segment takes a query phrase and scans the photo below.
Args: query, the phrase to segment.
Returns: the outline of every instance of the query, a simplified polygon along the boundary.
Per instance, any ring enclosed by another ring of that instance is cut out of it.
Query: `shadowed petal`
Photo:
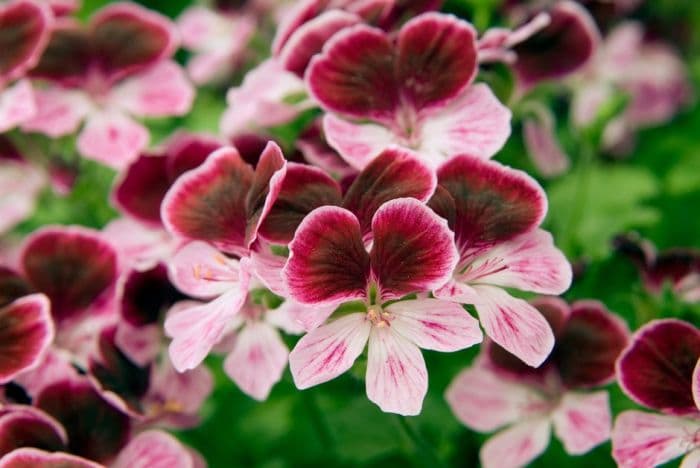
[[[87,34],[77,22],[65,19],[56,22],[51,33],[50,40],[37,65],[29,71],[29,76],[49,80],[70,87],[80,87],[86,82],[89,68],[92,59],[91,52],[91,45]]]
[[[20,0],[4,4],[0,9],[0,48],[3,52],[0,58],[0,83],[6,82],[19,77],[30,67],[36,64],[49,38],[52,20],[50,12],[39,4],[31,1]]]
[[[571,455],[580,455],[586,453],[598,445],[608,440],[610,436],[612,423],[607,391],[599,391],[589,394],[566,393],[559,406],[552,415],[555,434],[562,442],[566,451]]]
[[[457,351],[482,342],[483,336],[477,321],[460,304],[434,299],[417,299],[397,302],[392,304],[384,309],[395,317],[390,323],[392,331],[401,335],[421,348],[447,352]]]
[[[140,152],[147,146],[149,139],[149,132],[145,127],[118,111],[102,111],[90,115],[77,140],[78,149],[83,156],[97,161],[117,170],[122,169],[137,158]]]
[[[44,450],[57,451],[65,448],[67,441],[67,436],[62,426],[54,419],[42,411],[29,406],[13,406],[8,405],[3,408],[3,413],[0,417],[0,457],[16,449],[23,447],[32,447]]]
[[[531,159],[538,171],[543,177],[552,178],[560,175],[566,172],[570,166],[570,162],[569,158],[563,151],[557,139],[552,115],[548,115],[546,119],[531,118],[523,120],[523,136],[526,147]]]
[[[322,306],[313,306],[299,303],[291,299],[286,299],[282,305],[275,309],[267,312],[266,320],[270,323],[290,334],[298,334],[304,331],[311,331],[324,323],[332,314],[336,308],[334,304]]]
[[[384,126],[371,123],[353,123],[330,114],[325,114],[322,121],[324,134],[329,146],[336,150],[346,162],[355,168],[361,170],[386,148],[398,142],[395,134]]]
[[[550,435],[550,422],[545,418],[535,418],[520,422],[500,432],[488,439],[481,449],[480,456],[483,468],[515,468],[527,465],[544,452],[549,443]]]
[[[21,448],[10,453],[0,459],[0,468],[104,468],[102,465],[80,457],[61,452],[56,452],[50,453],[34,448]]]
[[[368,398],[380,407],[381,411],[395,413],[405,416],[416,415],[421,412],[423,402],[428,386],[428,378],[427,371],[423,357],[419,348],[399,334],[395,333],[389,328],[373,327],[369,336],[366,382],[366,389]]]
[[[161,203],[170,185],[170,181],[164,176],[167,158],[159,155],[142,154],[121,173],[112,194],[112,199],[119,209],[140,221],[155,227],[161,226],[160,211]]]
[[[111,464],[111,468],[135,468],[139,467],[158,468],[194,468],[194,462],[187,448],[182,445],[177,439],[163,431],[150,430],[141,433],[133,439],[129,443],[119,454],[116,460]]]
[[[454,243],[454,236],[447,226],[447,222],[438,216],[424,204],[413,198],[402,198],[389,201],[378,209],[372,221],[372,230],[374,241],[371,253],[372,272],[378,283],[380,296],[383,301],[400,297],[410,293],[428,291],[439,287],[448,281],[456,265],[458,257]]]
[[[271,326],[263,322],[253,322],[245,325],[240,331],[236,337],[234,348],[224,362],[224,369],[227,374],[244,393],[259,401],[266,400],[274,384],[279,381],[286,366],[289,351],[276,330]]]
[[[30,294],[32,292],[32,288],[24,278],[17,272],[10,268],[0,265],[0,307],[4,307],[20,297]]]
[[[620,386],[630,398],[643,405],[653,408],[674,413],[696,412],[697,408],[693,399],[692,388],[692,377],[694,369],[700,357],[700,331],[689,323],[673,319],[665,319],[652,321],[637,331],[633,336],[631,342],[617,361],[617,375]]]
[[[371,324],[366,318],[366,313],[356,313],[345,316],[311,331],[301,338],[289,355],[290,369],[296,386],[301,390],[330,380],[340,375],[349,369],[363,350],[370,334]]]
[[[220,295],[233,288],[240,287],[240,283],[244,280],[240,262],[226,256],[205,242],[195,241],[185,244],[171,259],[169,263],[169,276],[174,285],[183,292],[191,296],[201,298],[211,298]]]
[[[309,304],[325,304],[336,303],[365,297],[370,271],[370,260],[362,241],[360,227],[356,217],[350,211],[337,207],[326,206],[316,209],[303,220],[289,246],[290,255],[283,273],[291,297],[300,303]]]

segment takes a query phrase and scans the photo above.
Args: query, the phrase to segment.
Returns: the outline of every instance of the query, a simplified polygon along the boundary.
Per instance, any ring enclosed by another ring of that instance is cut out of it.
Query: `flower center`
[[[367,318],[371,321],[374,326],[379,327],[389,327],[392,319],[393,321],[393,315],[386,311],[384,311],[380,305],[373,305],[368,307],[367,314]]]

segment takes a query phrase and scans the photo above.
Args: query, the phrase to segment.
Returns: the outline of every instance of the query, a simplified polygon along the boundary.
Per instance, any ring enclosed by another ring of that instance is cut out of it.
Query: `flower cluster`
[[[453,379],[444,396],[459,422],[480,432],[499,431],[480,448],[483,466],[524,466],[546,450],[552,430],[570,455],[584,454],[612,437],[614,459],[624,466],[652,466],[689,452],[683,466],[700,461],[700,330],[680,320],[653,321],[630,336],[628,325],[598,300],[561,300],[573,282],[573,268],[545,224],[549,202],[541,183],[522,170],[491,160],[509,140],[514,117],[522,124],[525,142],[542,174],[554,177],[570,165],[555,135],[555,117],[536,91],[557,82],[570,94],[572,121],[587,129],[619,88],[629,93],[631,104],[603,126],[598,144],[607,149],[630,147],[634,130],[669,119],[689,96],[682,63],[668,47],[644,43],[640,26],[624,24],[602,36],[588,8],[575,2],[506,2],[503,13],[515,25],[478,31],[470,22],[440,10],[441,1],[361,0],[240,1],[190,7],[175,21],[134,3],[116,2],[94,12],[84,23],[69,15],[80,6],[70,1],[11,0],[0,5],[0,233],[10,232],[0,248],[0,467],[196,467],[206,462],[167,431],[197,427],[201,408],[215,387],[209,355],[223,355],[223,373],[246,395],[263,402],[288,371],[300,391],[348,374],[364,377],[366,397],[382,411],[407,416],[420,414],[430,385],[424,350],[455,353],[481,344],[478,358]],[[48,223],[24,224],[49,184],[57,194],[71,193],[83,168],[96,167],[112,175],[110,223],[94,227]],[[688,302],[698,301],[698,260],[695,254],[656,253],[631,237],[619,237],[615,245],[639,266],[648,289],[657,294],[670,279],[673,291]],[[228,89],[216,132],[206,133],[186,125],[199,87],[229,84],[246,69],[237,86]],[[630,399],[667,415],[625,411],[614,422],[605,387],[617,378]],[[486,77],[501,66],[513,77],[512,96],[501,95]],[[255,55],[251,45],[277,23],[266,58]],[[620,73],[609,63],[622,60],[629,65]]]

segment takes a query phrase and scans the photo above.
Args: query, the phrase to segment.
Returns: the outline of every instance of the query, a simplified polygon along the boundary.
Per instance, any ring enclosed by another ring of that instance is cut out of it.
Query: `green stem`
[[[434,451],[432,447],[409,422],[408,419],[401,415],[397,415],[397,420],[405,435],[411,440],[417,455],[420,459],[421,463],[418,464],[421,466],[428,466],[441,468],[446,466]]]

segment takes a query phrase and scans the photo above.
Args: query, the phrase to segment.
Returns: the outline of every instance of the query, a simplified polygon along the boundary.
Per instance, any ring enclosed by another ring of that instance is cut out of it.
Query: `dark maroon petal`
[[[690,275],[695,274],[700,274],[700,253],[696,250],[677,248],[667,250],[659,253],[655,260],[651,265],[643,274],[646,286],[653,292],[660,292],[666,282],[674,286]]]
[[[443,0],[393,0],[392,10],[381,20],[380,24],[383,29],[390,30],[401,24],[407,20],[425,12],[439,10],[443,3]]]
[[[141,154],[139,158],[129,165],[115,185],[113,193],[113,201],[122,211],[142,222],[156,226],[161,226],[160,211],[161,203],[170,186],[170,182],[166,176],[167,158],[163,155]]]
[[[117,327],[109,327],[100,333],[98,344],[98,355],[89,359],[89,373],[97,387],[112,404],[129,413],[137,415],[143,412],[142,401],[149,388],[151,370],[150,365],[143,367],[136,365],[118,348],[115,339]]]
[[[399,87],[394,74],[394,49],[387,35],[380,30],[363,25],[357,25],[337,33],[327,44],[322,54],[316,56],[310,63],[306,76],[309,90],[324,109],[359,118],[372,118],[382,121],[391,121],[399,104]]]
[[[165,153],[167,158],[166,169],[167,177],[170,183],[177,179],[183,173],[199,166],[206,160],[209,155],[224,145],[221,141],[213,136],[183,132],[177,134],[171,139],[166,147]]]
[[[11,380],[19,373],[35,366],[39,363],[44,353],[51,343],[54,336],[54,328],[48,299],[44,295],[38,294],[23,297],[0,309],[0,383],[5,383]]]
[[[290,10],[285,16],[283,20],[278,27],[276,33],[272,46],[273,55],[278,56],[289,39],[300,26],[319,15],[325,9],[328,4],[329,0],[300,0]]]
[[[261,155],[257,165],[249,192],[246,198],[246,204],[247,222],[245,238],[247,248],[256,240],[259,227],[274,203],[280,191],[286,170],[286,162],[281,150],[277,144],[271,141],[266,146]]]
[[[235,149],[227,147],[216,151],[201,166],[182,175],[169,190],[162,204],[161,217],[168,230],[172,233],[188,239],[210,241],[227,252],[236,252],[244,247],[246,224],[246,214],[245,201],[253,179],[253,169],[242,160]]]
[[[418,109],[440,104],[455,96],[471,82],[477,70],[476,32],[470,24],[453,16],[435,13],[426,13],[406,23],[399,32],[397,49],[397,82],[401,84],[403,96]]]
[[[174,52],[176,45],[174,27],[169,20],[161,15],[132,3],[125,2],[108,6],[99,11],[92,19],[90,25],[90,39],[98,66],[103,73],[112,80],[117,79],[141,70],[169,56]]]
[[[87,380],[65,380],[46,387],[38,396],[35,401],[35,406],[45,411],[59,421],[65,427],[68,437],[68,451],[77,455],[93,460],[102,462],[111,459],[128,442],[130,433],[130,421],[128,416],[105,401]]]
[[[415,198],[421,201],[427,201],[434,191],[437,183],[434,171],[418,159],[417,155],[399,148],[389,148],[376,157],[355,179],[345,195],[343,206],[353,212],[359,220],[363,234],[369,232],[373,216],[380,206],[390,200],[398,198]]]
[[[238,151],[244,161],[254,167],[257,166],[259,160],[264,150],[271,139],[267,136],[255,133],[238,133],[231,137],[231,143]]]
[[[347,27],[357,24],[361,21],[359,16],[339,10],[331,10],[307,22],[296,30],[281,52],[280,59],[285,69],[303,77],[306,69],[313,56],[320,52],[326,42],[339,31]]]
[[[52,453],[41,450],[35,448],[25,447],[12,452],[0,460],[0,468],[105,468],[101,465],[93,462],[89,460],[62,452],[58,452]]]
[[[290,254],[288,261],[283,270],[283,274],[292,298],[304,304],[316,304],[340,302],[366,297],[370,268],[369,256],[362,242],[360,227],[356,218],[350,211],[337,207],[326,206],[317,209],[304,218],[289,246]]]
[[[53,451],[63,450],[67,442],[65,431],[58,422],[43,412],[30,406],[10,406],[0,418],[0,457],[16,449],[23,447],[32,447],[44,450]]]
[[[51,301],[52,315],[59,320],[88,306],[115,283],[117,275],[117,254],[114,248],[94,230],[75,226],[69,227],[52,227],[44,228],[32,234],[26,241],[21,254],[21,264],[25,275],[31,285],[38,291],[47,295]]]
[[[518,78],[523,87],[528,87],[542,80],[560,78],[573,72],[585,65],[595,52],[599,39],[599,34],[594,21],[583,7],[571,1],[563,1],[555,4],[549,11],[551,21],[549,25],[525,41],[517,45],[514,49],[517,55],[517,60],[514,66]]]
[[[30,75],[37,78],[42,78],[58,82],[67,86],[81,86],[87,79],[92,58],[89,39],[86,32],[76,23],[70,20],[62,20],[56,24],[51,34],[50,40],[37,65],[30,71]]]
[[[0,83],[20,77],[27,69],[36,64],[42,51],[46,45],[49,36],[50,20],[50,12],[43,8],[38,3],[21,0],[4,5],[0,5],[0,61]]]
[[[606,309],[602,303],[595,301],[579,301],[572,305],[570,316],[564,327],[558,335],[552,358],[559,371],[563,384],[570,388],[590,387],[607,383],[613,379],[615,374],[615,364],[619,356],[628,343],[629,335],[627,328],[623,321]]]
[[[381,206],[372,220],[373,246],[370,254],[373,275],[377,282],[382,301],[398,298],[410,293],[430,291],[441,286],[449,280],[456,265],[458,257],[454,243],[454,235],[449,229],[446,222],[418,200],[410,198],[402,198],[390,201]]]
[[[692,394],[692,374],[700,356],[700,331],[689,323],[674,319],[654,320],[638,330],[634,335],[630,344],[624,351],[617,364],[617,377],[622,388],[628,396],[638,403],[653,408],[673,413],[684,413],[697,411]]]
[[[340,187],[333,179],[321,170],[315,167],[299,164],[289,163],[281,188],[276,200],[261,226],[258,234],[270,242],[285,244],[291,241],[297,228],[304,218],[308,214],[316,208],[326,205],[340,205],[342,200]]]
[[[123,284],[121,302],[121,317],[130,324],[137,327],[158,323],[168,309],[176,302],[185,298],[170,282],[166,266],[161,263],[147,270],[132,270],[127,274]]]
[[[454,230],[456,218],[456,208],[455,201],[451,194],[446,189],[438,184],[433,195],[428,202],[428,206],[440,216],[448,221],[448,226]]]
[[[486,161],[468,156],[457,156],[445,163],[438,171],[438,183],[447,190],[455,201],[456,215],[454,229],[459,252],[463,255],[471,249],[476,249],[511,239],[538,226],[544,217],[547,207],[546,195],[536,181],[524,173],[490,161]]]
[[[6,267],[0,266],[0,307],[2,307],[25,295],[30,294],[32,290],[29,284],[17,273],[13,270]]]

